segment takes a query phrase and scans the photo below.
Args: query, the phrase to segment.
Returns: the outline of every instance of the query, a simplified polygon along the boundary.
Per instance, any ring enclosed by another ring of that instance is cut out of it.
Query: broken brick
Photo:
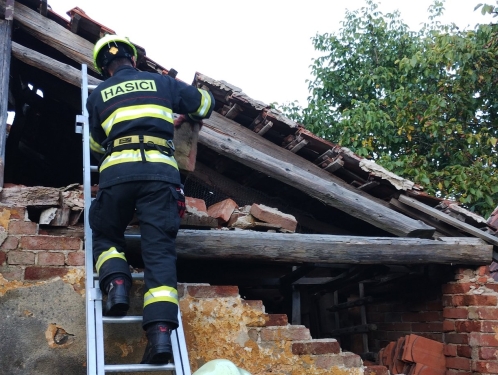
[[[295,232],[297,226],[297,222],[294,216],[283,213],[276,209],[264,205],[258,204],[253,204],[249,213],[257,219],[267,223],[277,225],[283,229],[287,230],[291,232]]]
[[[231,216],[234,211],[238,206],[236,202],[231,199],[226,199],[222,201],[212,205],[207,209],[208,215],[219,220],[220,222],[225,223],[229,220]]]

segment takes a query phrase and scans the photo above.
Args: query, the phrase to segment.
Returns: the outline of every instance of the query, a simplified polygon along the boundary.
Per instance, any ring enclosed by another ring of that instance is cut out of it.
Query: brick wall
[[[63,276],[72,268],[80,268],[84,266],[84,259],[83,242],[80,238],[50,235],[50,230],[40,229],[38,224],[27,219],[25,208],[21,207],[0,207],[0,225],[6,233],[0,247],[0,273],[6,280],[27,281],[35,281],[46,280],[58,276]]]
[[[454,375],[475,373],[498,374],[498,366],[498,283],[489,275],[489,267],[480,267],[476,269],[457,269],[455,281],[442,286],[444,308],[443,313],[444,321],[443,326],[445,337],[448,375]]]
[[[427,299],[406,303],[388,302],[374,304],[368,307],[368,322],[377,324],[378,330],[371,333],[370,338],[371,350],[376,351],[402,336],[412,333],[444,343],[446,360],[447,375],[462,375],[474,373],[491,374],[498,374],[498,283],[490,275],[488,266],[472,268],[461,268],[455,269],[454,280],[446,283],[427,291]]]

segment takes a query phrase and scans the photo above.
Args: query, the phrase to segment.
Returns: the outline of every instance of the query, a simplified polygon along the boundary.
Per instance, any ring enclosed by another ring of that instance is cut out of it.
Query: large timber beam
[[[81,37],[46,17],[32,10],[28,7],[18,2],[15,2],[14,15],[14,20],[27,32],[39,40],[56,49],[71,59],[81,64],[86,63],[90,69],[94,70],[92,58],[94,44]],[[6,0],[0,0],[0,8],[5,7]]]
[[[204,125],[199,135],[199,142],[217,152],[300,190],[305,193],[325,203],[397,236],[431,238],[436,228],[434,228],[404,215],[393,210],[384,202],[348,185],[343,181],[295,154],[274,144],[239,124],[217,113],[213,113],[209,120],[204,120]]]
[[[492,260],[492,246],[480,239],[471,237],[449,237],[438,240],[407,238],[362,237],[304,234],[274,233],[247,231],[214,231],[180,230],[177,239],[178,257],[202,259],[227,259],[269,261],[292,263],[365,264],[440,264],[489,265]]]
[[[27,64],[35,67],[51,74],[66,82],[78,87],[81,87],[81,71],[69,65],[56,60],[31,49],[25,47],[15,42],[12,42],[12,55],[19,60]],[[88,83],[91,85],[97,85],[103,81],[88,75]]]

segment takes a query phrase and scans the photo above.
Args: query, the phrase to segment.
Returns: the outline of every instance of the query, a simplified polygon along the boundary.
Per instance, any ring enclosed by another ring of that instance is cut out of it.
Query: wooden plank
[[[294,187],[311,196],[325,203],[373,225],[398,236],[422,237],[431,237],[436,229],[425,224],[412,219],[389,208],[386,203],[348,185],[340,179],[319,168],[312,163],[276,145],[234,122],[214,112],[210,118],[204,121],[204,125],[199,135],[199,142],[212,150]]]
[[[228,231],[214,230],[208,231],[180,230],[177,239],[177,247],[178,255],[185,258],[206,259],[241,259],[292,263],[297,264],[311,263],[324,264],[440,264],[489,265],[492,259],[492,246],[477,238],[466,237],[460,238],[444,238],[444,240],[435,240],[411,238],[360,237],[285,233],[276,233],[245,231]]]
[[[69,30],[18,2],[15,2],[14,19],[24,30],[39,40],[56,49],[71,59],[81,64],[84,63],[88,65],[89,69],[95,70],[93,66],[93,44],[85,39],[73,33]],[[5,6],[5,0],[0,0],[0,7]]]
[[[59,206],[61,202],[61,193],[59,189],[50,187],[43,187],[39,186],[35,187],[31,187],[17,186],[18,187],[4,188],[0,194],[0,204],[8,206]]]
[[[483,231],[477,228],[466,223],[460,221],[436,209],[422,203],[412,198],[408,197],[404,195],[400,195],[398,199],[400,202],[417,209],[421,211],[434,217],[435,218],[451,225],[458,229],[470,234],[496,246],[498,246],[498,237]]]
[[[408,216],[412,217],[414,219],[423,221],[432,226],[439,232],[444,236],[457,237],[461,237],[462,233],[457,230],[453,227],[430,216],[402,203],[393,197],[390,201],[390,205],[396,210],[403,213]]]
[[[62,63],[54,59],[35,51],[25,47],[13,41],[12,46],[12,54],[14,57],[27,64],[35,67],[49,73],[66,82],[78,87],[81,87],[81,71],[67,64]],[[91,76],[88,76],[88,83],[91,85],[99,85],[102,81]]]
[[[11,55],[10,51],[12,42],[11,38],[12,32],[12,21],[6,20],[0,20],[0,190],[3,186],[4,180],[5,158],[5,151],[8,108],[9,85],[10,67]]]

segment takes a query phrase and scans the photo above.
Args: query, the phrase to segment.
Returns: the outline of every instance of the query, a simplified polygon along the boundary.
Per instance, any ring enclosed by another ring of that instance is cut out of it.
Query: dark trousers
[[[174,185],[161,181],[135,181],[115,185],[98,191],[96,199],[92,203],[89,214],[90,224],[93,234],[93,256],[96,264],[102,253],[105,260],[100,262],[98,271],[101,290],[105,291],[107,286],[115,277],[122,276],[131,281],[131,275],[128,264],[123,255],[105,257],[108,251],[114,247],[118,253],[124,252],[126,245],[124,235],[125,229],[131,221],[135,212],[139,221],[141,236],[141,245],[144,270],[145,292],[152,291],[159,287],[167,287],[177,289],[176,258],[175,241],[180,223],[177,202],[179,195]],[[157,322],[167,322],[175,329],[178,325],[177,315],[178,311],[178,304],[170,301],[159,301],[145,305],[143,315],[143,327],[150,323]]]

